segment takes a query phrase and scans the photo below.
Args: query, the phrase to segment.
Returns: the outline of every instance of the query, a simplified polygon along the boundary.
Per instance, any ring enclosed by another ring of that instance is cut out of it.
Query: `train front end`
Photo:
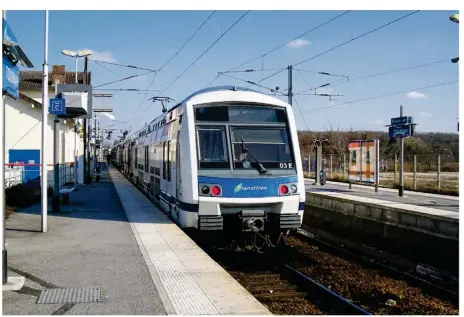
[[[297,132],[292,109],[289,105],[275,98],[254,92],[234,91],[236,92],[224,92],[224,96],[218,101],[193,105],[195,136],[195,142],[197,153],[198,228],[202,232],[216,235],[219,241],[235,248],[263,251],[276,246],[283,241],[290,231],[301,226],[303,215],[305,198],[304,181]]]

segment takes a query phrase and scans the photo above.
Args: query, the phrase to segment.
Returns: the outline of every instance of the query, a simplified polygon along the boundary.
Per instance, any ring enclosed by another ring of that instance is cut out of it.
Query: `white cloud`
[[[427,112],[420,112],[420,116],[426,116],[430,117],[433,115]]]
[[[102,112],[102,114],[108,117],[109,119],[114,120],[115,120],[115,116],[113,114],[109,113]]]
[[[412,99],[424,99],[428,97],[424,94],[416,91],[412,91],[406,94],[406,96],[407,98]]]
[[[89,50],[93,53],[89,56],[89,59],[94,60],[101,61],[105,62],[116,63],[117,61],[113,56],[111,52],[106,51],[100,52],[90,49],[82,49],[85,50]],[[83,50],[78,50],[81,51]]]
[[[313,44],[310,41],[302,39],[297,39],[292,41],[291,41],[288,43],[286,45],[291,48],[300,48],[305,46]]]

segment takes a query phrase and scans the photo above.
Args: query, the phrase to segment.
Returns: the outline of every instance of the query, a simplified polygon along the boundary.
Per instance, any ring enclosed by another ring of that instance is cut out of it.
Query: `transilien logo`
[[[268,189],[267,186],[256,185],[254,186],[243,186],[243,183],[239,183],[234,189],[234,194],[235,194],[241,191],[253,191],[262,190],[266,191]]]

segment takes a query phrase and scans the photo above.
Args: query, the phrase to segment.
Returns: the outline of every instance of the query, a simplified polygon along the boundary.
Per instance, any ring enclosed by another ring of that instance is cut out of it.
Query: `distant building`
[[[42,71],[20,71],[19,82],[19,98],[15,100],[7,95],[5,99],[5,163],[11,163],[21,162],[27,164],[40,164],[42,105]],[[60,135],[60,145],[59,160],[60,164],[74,162],[74,119],[60,119],[59,127]],[[55,82],[70,84],[75,82],[75,72],[65,72],[65,66],[59,65],[54,65],[49,73],[49,99],[55,95]],[[54,116],[49,114],[48,123],[46,152],[48,169],[52,172],[53,156],[53,124]],[[77,137],[79,162],[79,182],[83,182],[82,178],[83,154],[83,140],[81,135]],[[27,172],[27,178],[32,179],[39,177],[40,166],[31,166],[26,168]],[[84,80],[84,72],[78,72],[78,82],[82,84]],[[86,83],[90,84],[91,74],[87,73]],[[48,183],[53,183],[52,174],[49,172]]]

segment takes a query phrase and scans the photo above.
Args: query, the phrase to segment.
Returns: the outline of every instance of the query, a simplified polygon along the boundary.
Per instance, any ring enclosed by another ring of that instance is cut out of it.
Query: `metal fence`
[[[455,162],[453,157],[442,155],[404,155],[404,177],[405,187],[412,189],[419,190],[422,188],[443,191],[459,192],[459,162]],[[343,155],[333,154],[323,154],[323,169],[326,171],[327,179],[337,181],[348,181],[348,154]],[[380,156],[380,186],[395,187],[399,182],[399,156],[387,157]],[[315,154],[304,154],[302,157],[303,168],[304,172],[308,173],[310,178],[314,178],[315,164]]]
[[[23,178],[24,168],[23,166],[5,166],[5,188],[8,188],[21,183],[23,182]]]
[[[41,173],[40,169],[41,165],[39,164],[32,164],[12,163],[10,164],[5,164],[5,188],[8,188],[18,184],[23,184],[32,182],[36,182],[40,183],[40,179]],[[73,163],[64,163],[59,165],[59,187],[63,186],[66,184],[74,182],[74,170]],[[47,184],[53,186],[54,181],[53,174],[53,168],[47,171]],[[52,164],[47,166],[53,166]]]

